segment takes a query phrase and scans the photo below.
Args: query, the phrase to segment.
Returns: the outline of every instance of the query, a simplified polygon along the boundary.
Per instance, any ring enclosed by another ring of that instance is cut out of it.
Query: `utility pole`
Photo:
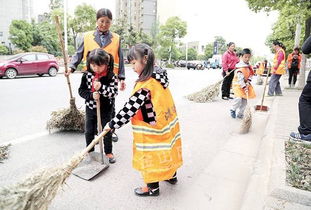
[[[68,55],[68,42],[67,27],[67,14],[68,0],[64,0],[64,42],[66,55]]]

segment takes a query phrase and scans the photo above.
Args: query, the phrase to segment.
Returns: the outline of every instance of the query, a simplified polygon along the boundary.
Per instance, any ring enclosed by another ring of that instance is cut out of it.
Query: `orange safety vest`
[[[293,61],[293,53],[292,53],[288,55],[288,60],[287,58],[288,65],[288,69],[290,69]],[[300,69],[301,61],[302,60],[301,55],[298,55],[298,69]]]
[[[119,50],[120,38],[118,34],[110,32],[112,33],[112,36],[111,43],[102,49],[109,53],[113,56],[114,60],[114,74],[117,75],[118,75],[119,71]],[[89,52],[100,47],[96,41],[95,40],[94,31],[89,31],[91,32],[87,32],[84,37],[84,53],[83,58],[82,60],[85,65],[86,63],[87,57],[88,52]],[[84,66],[84,70],[86,70],[86,65]]]
[[[258,69],[257,68],[256,74],[259,75],[263,75],[265,68],[265,64],[262,62],[261,62]]]
[[[280,64],[277,69],[274,73],[275,74],[282,75],[286,73],[285,63],[285,59],[286,55],[284,50],[281,47],[280,50],[276,52],[274,57],[273,68],[276,66],[277,66],[278,62],[278,55],[280,51],[282,51],[284,55],[284,58]],[[272,73],[274,72],[271,69]]]
[[[151,78],[146,81],[137,83],[133,91],[133,94],[140,89],[145,88],[149,90],[151,94],[151,100],[156,116],[156,125],[151,125],[143,121],[143,116],[141,110],[138,111],[131,121],[132,123],[134,140],[133,143],[133,167],[141,172],[144,179],[145,183],[152,183],[170,179],[182,164],[182,150],[180,128],[175,105],[171,94],[169,88],[164,89],[162,85],[154,78]]]
[[[242,72],[244,76],[244,81],[247,82],[247,81],[251,75],[251,72],[249,68],[247,67],[244,67],[237,69],[234,76],[233,83],[233,90],[235,97],[237,97],[247,99],[247,97],[244,89],[242,88],[241,87],[239,83],[238,84],[238,79],[237,74],[238,72]],[[254,89],[252,85],[249,85],[248,88],[248,97],[249,99],[257,97],[256,96]]]

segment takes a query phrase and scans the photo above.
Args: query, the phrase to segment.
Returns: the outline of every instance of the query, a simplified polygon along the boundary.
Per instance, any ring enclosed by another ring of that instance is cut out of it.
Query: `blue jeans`
[[[273,73],[270,79],[269,86],[269,88],[268,95],[272,95],[276,94],[277,95],[281,95],[282,93],[282,92],[281,88],[280,83],[279,81],[282,75],[274,74]]]

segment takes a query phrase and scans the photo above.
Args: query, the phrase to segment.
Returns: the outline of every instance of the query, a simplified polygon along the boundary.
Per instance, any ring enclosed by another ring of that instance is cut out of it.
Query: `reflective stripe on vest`
[[[143,116],[141,110],[138,111],[135,116],[131,119],[132,123],[134,140],[133,145],[133,167],[142,172],[142,174],[146,183],[161,181],[171,178],[176,171],[182,164],[182,160],[181,137],[178,118],[174,102],[170,92],[169,88],[164,89],[162,85],[154,78],[151,78],[146,81],[137,83],[132,94],[133,94],[140,89],[144,88],[150,90],[151,102],[156,115],[156,124],[151,125],[143,121]]]
[[[102,49],[109,53],[113,56],[114,60],[114,74],[117,75],[118,75],[119,71],[119,47],[120,39],[118,34],[110,32],[112,33],[112,36],[111,43]],[[87,56],[88,52],[98,48],[101,48],[95,40],[95,36],[94,35],[95,31],[89,31],[91,32],[87,32],[84,37],[84,52],[82,61],[85,65],[86,64]],[[84,66],[84,70],[86,70],[86,66]]]

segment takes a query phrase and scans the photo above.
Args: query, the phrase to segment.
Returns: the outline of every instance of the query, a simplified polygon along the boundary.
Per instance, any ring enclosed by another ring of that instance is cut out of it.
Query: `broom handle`
[[[98,99],[97,101],[96,99],[96,103],[97,119],[98,129],[98,133],[102,133],[102,124],[101,120],[100,105],[100,99]],[[101,137],[101,140],[99,142],[100,152],[102,164],[104,164],[103,149],[103,142]]]
[[[81,152],[79,155],[79,156],[84,157],[98,142],[110,131],[104,131],[100,133],[86,148],[82,151]]]
[[[266,88],[268,82],[268,78],[270,73],[270,68],[267,73],[266,79],[265,82],[263,94],[262,98],[261,105],[260,109],[262,109],[264,101],[265,96]]]
[[[68,64],[67,53],[66,53],[63,39],[61,30],[60,26],[59,17],[57,16],[55,16],[56,27],[57,29],[58,36],[61,46],[63,56],[64,60],[65,71],[67,74],[68,70]],[[69,77],[69,76],[70,75],[66,76],[68,87],[69,87],[70,99],[74,98],[73,97],[71,85]]]

